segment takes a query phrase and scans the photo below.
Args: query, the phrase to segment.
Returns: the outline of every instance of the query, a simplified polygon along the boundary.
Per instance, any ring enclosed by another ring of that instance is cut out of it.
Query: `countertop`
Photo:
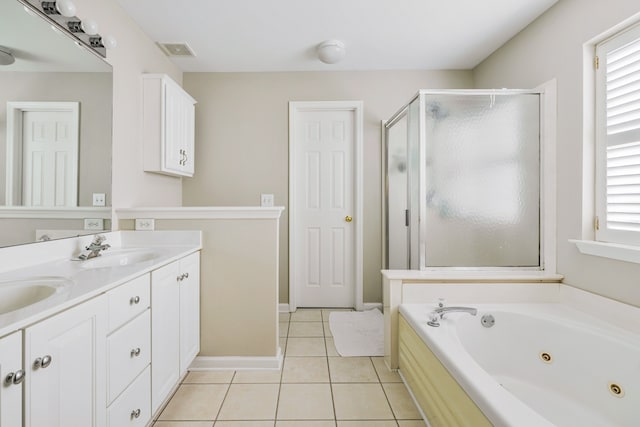
[[[0,337],[28,326],[106,292],[122,284],[197,251],[202,248],[200,232],[116,232],[106,233],[107,241],[112,247],[105,251],[105,257],[127,250],[140,250],[152,254],[152,259],[145,260],[128,265],[120,265],[113,267],[86,268],[91,261],[77,261],[72,259],[78,254],[57,253],[57,259],[53,255],[43,262],[29,265],[0,273],[0,287],[22,280],[61,278],[66,279],[64,284],[59,287],[53,295],[29,306],[0,315]],[[24,254],[24,246],[11,253],[11,248],[3,249],[0,255],[5,259]],[[56,245],[50,245],[49,249],[56,249]],[[86,238],[77,238],[84,242]]]

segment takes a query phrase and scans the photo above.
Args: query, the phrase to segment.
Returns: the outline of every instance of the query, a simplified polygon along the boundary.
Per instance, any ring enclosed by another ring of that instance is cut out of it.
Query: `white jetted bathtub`
[[[464,304],[478,309],[476,316],[465,313],[448,313],[439,322],[439,328],[426,325],[435,306],[428,304],[402,304],[399,311],[406,322],[400,329],[401,354],[409,341],[401,334],[410,334],[407,324],[440,362],[486,418],[493,426],[528,427],[558,426],[567,427],[640,427],[640,336],[609,324],[602,320],[561,304]],[[446,381],[428,379],[412,372],[415,364],[422,364],[420,357],[404,357],[404,367],[401,356],[400,370],[419,402],[420,389],[424,383],[430,383],[440,397],[429,396],[426,401],[447,402],[455,407],[457,398],[447,397]],[[450,424],[437,420],[437,425],[459,425],[454,422]],[[408,379],[408,373],[417,378]],[[429,408],[423,408],[428,417]]]

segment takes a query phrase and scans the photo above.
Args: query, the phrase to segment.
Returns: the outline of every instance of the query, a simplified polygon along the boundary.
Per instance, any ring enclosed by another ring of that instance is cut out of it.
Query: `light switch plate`
[[[272,194],[261,194],[261,206],[264,207],[273,207],[274,205],[274,195]]]
[[[153,219],[135,219],[135,230],[138,231],[153,231],[155,228],[155,220]]]
[[[93,206],[96,207],[102,207],[106,206],[106,198],[105,193],[93,193]]]

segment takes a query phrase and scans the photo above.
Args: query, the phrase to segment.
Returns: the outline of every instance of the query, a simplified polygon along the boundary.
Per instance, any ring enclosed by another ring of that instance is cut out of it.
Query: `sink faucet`
[[[467,307],[454,306],[446,307],[442,306],[435,309],[430,315],[430,319],[427,323],[429,326],[436,327],[440,326],[439,320],[444,318],[445,314],[453,312],[459,312],[468,313],[474,316],[477,315],[477,308]]]
[[[101,251],[103,251],[111,247],[109,244],[102,244],[107,238],[103,235],[96,235],[93,240],[78,257],[79,260],[87,260],[101,255]]]

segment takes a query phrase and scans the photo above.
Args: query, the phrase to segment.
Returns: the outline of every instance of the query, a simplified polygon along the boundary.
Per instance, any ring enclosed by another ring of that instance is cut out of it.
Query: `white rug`
[[[383,315],[377,308],[372,310],[360,312],[331,312],[329,318],[329,326],[334,339],[334,343],[337,351],[342,357],[367,356],[384,356],[384,328]]]

